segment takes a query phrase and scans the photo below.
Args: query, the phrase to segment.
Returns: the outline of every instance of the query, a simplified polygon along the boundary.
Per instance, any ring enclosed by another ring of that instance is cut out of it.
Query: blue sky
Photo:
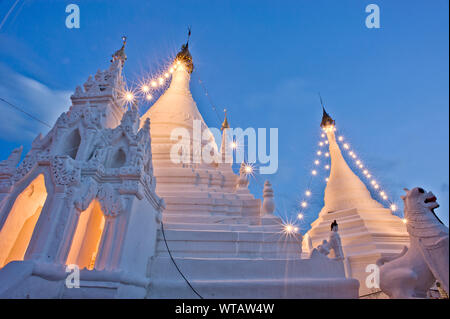
[[[279,127],[279,169],[276,175],[258,177],[251,181],[252,193],[261,198],[263,180],[271,179],[275,191],[278,212],[282,215],[295,213],[293,206],[307,187],[320,133],[321,108],[316,93],[320,91],[330,114],[335,118],[339,129],[390,196],[399,203],[403,187],[421,186],[434,192],[442,206],[435,211],[448,226],[449,212],[449,129],[448,120],[449,80],[448,0],[388,1],[323,0],[311,1],[174,1],[20,0],[0,29],[0,96],[14,103],[51,124],[70,106],[69,97],[72,91],[98,69],[108,68],[110,56],[120,45],[120,36],[128,35],[125,75],[130,84],[137,81],[144,75],[157,71],[174,56],[185,39],[187,26],[192,25],[191,51],[195,65],[191,86],[192,93],[208,126],[219,126],[218,120],[199,82],[201,78],[218,110],[227,108],[232,127]],[[13,148],[23,144],[26,152],[38,132],[47,132],[47,128],[2,103],[0,107],[0,159],[5,159]],[[317,216],[323,202],[324,174],[312,180],[313,196],[302,226],[305,230]],[[375,2],[381,10],[381,29],[367,29],[365,25],[365,6]],[[65,7],[70,3],[78,3],[81,13],[81,29],[67,29]],[[0,5],[0,19],[3,19],[15,0],[1,0]]]

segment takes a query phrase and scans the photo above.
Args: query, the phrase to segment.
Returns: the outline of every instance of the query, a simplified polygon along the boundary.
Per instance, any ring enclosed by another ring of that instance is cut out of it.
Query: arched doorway
[[[101,209],[101,205],[97,200],[93,200],[89,206],[85,211],[81,212],[66,262],[67,265],[72,264],[76,264],[81,269],[85,268],[92,270],[94,267],[105,223],[105,218]]]
[[[47,191],[45,185],[45,179],[43,174],[40,174],[18,195],[13,205],[3,226],[0,231],[0,269],[13,260],[23,260],[37,222],[47,197]]]

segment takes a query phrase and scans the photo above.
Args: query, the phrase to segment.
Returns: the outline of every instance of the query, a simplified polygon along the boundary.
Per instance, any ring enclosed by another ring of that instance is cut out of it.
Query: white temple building
[[[263,204],[249,192],[246,174],[235,175],[229,163],[174,163],[169,156],[174,141],[170,138],[173,129],[183,127],[193,134],[194,120],[200,120],[203,128],[208,129],[190,93],[189,84],[193,62],[186,43],[176,58],[177,66],[168,89],[140,119],[136,105],[124,106],[121,101],[125,86],[121,73],[125,60],[124,44],[114,55],[108,70],[100,71],[74,92],[70,109],[59,117],[54,126],[46,136],[38,135],[24,159],[20,162],[21,148],[14,151],[8,159],[0,163],[0,298],[199,298],[349,298],[358,298],[358,280],[346,277],[342,260],[329,258],[315,250],[302,259],[302,235],[290,231],[286,234],[281,220],[274,213],[273,190],[269,182],[265,184]],[[336,211],[341,202],[332,195],[326,195],[327,206],[310,234],[314,241],[329,234],[325,229],[330,227],[329,209]],[[355,234],[348,238],[349,227],[345,217],[364,214],[366,207],[334,213],[333,218],[342,220],[344,249],[349,255],[348,240],[360,240]],[[74,264],[81,269],[79,287],[68,286],[67,277]],[[375,226],[384,225],[388,218],[382,215],[382,222],[373,221]],[[374,208],[367,204],[374,213],[385,211],[378,206]],[[403,240],[401,228],[397,232],[399,241]],[[228,126],[225,120],[222,128],[225,132]],[[386,241],[388,251],[392,242]]]
[[[366,285],[366,280],[373,270],[366,269],[368,265],[375,265],[378,258],[394,256],[400,253],[404,246],[409,246],[409,237],[406,227],[401,218],[392,214],[391,210],[385,208],[378,202],[372,198],[370,193],[364,184],[349,167],[342,155],[335,136],[335,121],[323,110],[323,116],[321,125],[327,136],[331,161],[331,167],[324,197],[324,206],[321,210],[318,217],[311,225],[311,229],[305,234],[303,242],[303,251],[308,252],[328,237],[330,223],[336,220],[339,224],[339,232],[345,259],[346,275],[359,280],[360,284],[360,296],[379,290]]]

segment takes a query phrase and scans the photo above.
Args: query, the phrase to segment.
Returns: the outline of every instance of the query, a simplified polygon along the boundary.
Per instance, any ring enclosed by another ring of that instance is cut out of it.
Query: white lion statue
[[[430,287],[437,281],[448,294],[449,284],[449,230],[434,213],[434,208],[440,207],[434,194],[418,187],[411,190],[405,189],[406,195],[401,197],[404,202],[404,211],[407,230],[410,236],[410,242],[409,249],[405,246],[402,252],[397,256],[389,258],[382,258],[377,261],[377,265],[380,266],[380,289],[392,298],[425,298]]]

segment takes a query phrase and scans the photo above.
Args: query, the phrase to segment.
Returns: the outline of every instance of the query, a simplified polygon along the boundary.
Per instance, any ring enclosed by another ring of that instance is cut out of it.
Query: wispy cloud
[[[7,66],[0,64],[0,97],[10,102],[43,121],[52,125],[60,114],[67,109],[70,104],[70,97],[71,91],[53,90],[41,82],[20,74],[8,68]],[[0,101],[0,108],[1,112],[0,121],[0,139],[22,142],[31,140],[40,132],[45,133],[50,129],[37,121],[14,109],[10,106]]]

